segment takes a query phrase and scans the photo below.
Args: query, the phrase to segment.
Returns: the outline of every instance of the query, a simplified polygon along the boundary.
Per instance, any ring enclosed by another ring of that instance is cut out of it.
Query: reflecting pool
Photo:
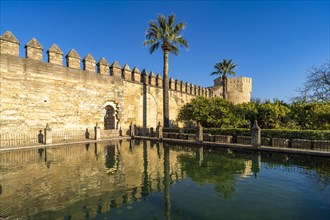
[[[330,158],[323,158],[282,154],[241,151],[226,149],[179,146],[135,140],[81,145],[69,145],[64,147],[35,149],[21,151],[0,153],[0,219],[195,219],[330,219]]]

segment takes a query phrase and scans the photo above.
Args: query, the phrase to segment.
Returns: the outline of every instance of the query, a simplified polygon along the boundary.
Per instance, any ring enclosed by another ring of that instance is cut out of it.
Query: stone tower
[[[228,90],[228,100],[235,104],[245,103],[250,102],[251,97],[252,85],[252,78],[244,77],[235,77],[233,78],[227,78]],[[219,77],[214,80],[214,86],[209,88],[213,91],[214,95],[214,96],[218,96],[222,97],[223,88],[222,87],[222,79],[223,78]]]

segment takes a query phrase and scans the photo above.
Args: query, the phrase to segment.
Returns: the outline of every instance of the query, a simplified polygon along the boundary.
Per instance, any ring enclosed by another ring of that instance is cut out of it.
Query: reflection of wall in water
[[[142,141],[140,145],[129,147],[129,142],[120,143],[109,144],[85,145],[52,148],[47,149],[42,152],[36,149],[24,151],[0,153],[0,175],[3,177],[1,182],[3,189],[1,199],[8,202],[0,204],[0,210],[7,210],[8,213],[16,213],[19,215],[24,215],[24,209],[28,209],[36,207],[40,210],[48,210],[55,205],[60,207],[59,209],[64,211],[66,207],[84,205],[82,202],[93,207],[95,206],[95,201],[94,197],[101,198],[103,211],[109,209],[110,206],[119,206],[123,202],[130,202],[141,198],[141,189],[143,185],[143,175],[144,171],[143,156],[143,148]],[[164,188],[163,177],[164,179],[164,153],[161,145],[147,143],[148,149],[147,155],[148,165],[147,167],[149,191],[162,191]],[[171,149],[170,154],[170,170],[171,182],[175,182],[184,177],[180,169],[180,165],[177,160],[178,155],[183,154],[190,154],[192,152],[179,152]],[[21,210],[17,211],[15,207],[25,207]],[[30,198],[28,203],[26,202],[25,195]],[[82,213],[77,213],[77,219]],[[18,179],[21,184],[16,184]],[[46,193],[48,196],[40,196]]]

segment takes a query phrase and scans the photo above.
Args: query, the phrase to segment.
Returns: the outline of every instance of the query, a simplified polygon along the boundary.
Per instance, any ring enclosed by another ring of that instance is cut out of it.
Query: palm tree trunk
[[[163,109],[164,123],[164,127],[169,127],[169,88],[168,69],[168,58],[169,52],[168,50],[164,50],[164,59],[163,78]]]
[[[226,75],[224,75],[222,76],[223,86],[223,99],[227,100],[227,79]]]

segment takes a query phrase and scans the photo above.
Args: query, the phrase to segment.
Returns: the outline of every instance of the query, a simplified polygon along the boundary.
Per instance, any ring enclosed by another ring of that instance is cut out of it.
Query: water
[[[225,149],[200,148],[184,146],[176,146],[158,143],[122,141],[118,142],[81,145],[71,145],[56,148],[0,153],[0,219],[142,219],[308,219],[330,219],[330,159],[283,154],[247,152]]]

